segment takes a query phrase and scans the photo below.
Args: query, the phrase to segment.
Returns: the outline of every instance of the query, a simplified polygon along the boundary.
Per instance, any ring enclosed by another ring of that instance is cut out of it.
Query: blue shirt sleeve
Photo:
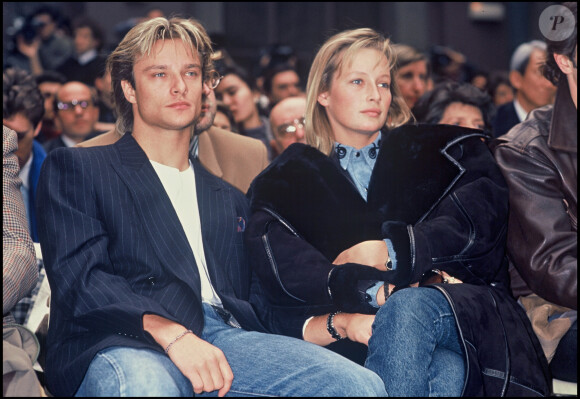
[[[378,281],[372,286],[365,291],[370,296],[371,300],[369,304],[377,309],[379,306],[376,299],[377,293],[380,288],[384,285],[384,282]],[[384,239],[385,242],[388,248],[389,254],[392,264],[392,268],[395,269],[396,267],[396,254],[394,248],[390,239]]]

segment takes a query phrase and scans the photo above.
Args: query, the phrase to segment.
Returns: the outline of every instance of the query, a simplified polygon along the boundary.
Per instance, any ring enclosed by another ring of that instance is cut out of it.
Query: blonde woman
[[[260,314],[273,331],[322,345],[360,362],[381,376],[389,396],[528,395],[549,393],[544,360],[522,311],[505,290],[508,272],[503,262],[507,219],[507,187],[490,153],[481,139],[483,131],[454,126],[406,125],[411,116],[393,78],[393,52],[389,41],[371,29],[358,29],[333,35],[321,48],[312,64],[307,87],[306,135],[308,144],[293,144],[254,180],[249,192],[253,214],[245,234],[266,307]]]

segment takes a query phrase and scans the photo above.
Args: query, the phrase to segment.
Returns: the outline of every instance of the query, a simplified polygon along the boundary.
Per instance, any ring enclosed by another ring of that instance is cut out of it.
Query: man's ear
[[[509,79],[512,86],[517,90],[521,89],[523,77],[521,73],[520,72],[516,70],[512,70],[509,74]]]
[[[133,87],[127,80],[122,80],[121,83],[122,89],[125,97],[128,102],[134,104],[136,103],[135,89]]]
[[[572,61],[568,56],[554,53],[553,55],[556,62],[559,68],[563,73],[567,75],[572,73],[574,68],[573,65]]]
[[[37,137],[42,127],[42,121],[40,121],[36,127],[34,131],[33,136],[35,138]]]
[[[320,94],[319,95],[317,99],[318,103],[324,107],[328,106],[329,104],[328,95],[329,97],[328,92],[324,92]]]

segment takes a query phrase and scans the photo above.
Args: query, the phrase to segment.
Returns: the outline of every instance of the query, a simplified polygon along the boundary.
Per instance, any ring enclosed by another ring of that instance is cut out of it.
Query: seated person
[[[304,126],[305,124],[304,117],[306,109],[306,98],[303,96],[295,96],[286,98],[276,104],[272,109],[270,115],[270,121],[274,138],[271,142],[271,146],[276,155],[280,154],[293,143],[298,142],[305,143]]]
[[[61,134],[62,128],[56,120],[54,108],[54,103],[57,91],[59,90],[66,81],[65,77],[57,72],[53,71],[46,71],[35,78],[40,91],[44,99],[44,113],[41,130],[37,138],[38,142],[43,143],[56,137]]]
[[[268,150],[268,160],[273,159],[273,152],[270,146],[270,142],[274,137],[267,117],[261,115],[256,101],[259,96],[259,92],[254,81],[245,70],[237,66],[226,66],[219,71],[222,77],[221,81],[215,90],[217,99],[221,101],[229,107],[234,117],[239,132],[242,135],[258,139],[262,141]]]
[[[515,125],[525,120],[527,115],[534,109],[553,103],[556,87],[542,75],[541,68],[546,59],[546,43],[538,40],[534,40],[519,45],[514,52],[510,61],[509,81],[516,92],[513,101],[508,102],[499,107],[493,123],[494,127],[494,137],[498,137],[506,133]]]
[[[412,109],[421,96],[429,89],[430,79],[430,65],[427,55],[422,53],[411,47],[403,44],[394,44],[393,47],[396,54],[396,66],[395,79],[401,94],[409,108]]]
[[[56,96],[54,104],[54,109],[57,121],[62,127],[62,132],[59,136],[44,143],[43,145],[47,153],[57,148],[64,147],[71,147],[83,141],[99,135],[104,132],[97,129],[97,124],[99,116],[98,99],[94,89],[81,82],[68,82],[59,89]]]
[[[20,191],[21,182],[18,176],[19,169],[17,156],[14,152],[17,148],[17,134],[12,130],[3,125],[3,308],[3,397],[24,396],[22,397],[41,396],[41,388],[33,367],[38,351],[38,345],[32,333],[20,325],[16,324],[12,311],[17,302],[27,295],[34,286],[38,278],[34,247],[29,234],[24,205]]]
[[[544,76],[557,86],[555,104],[542,107],[532,111],[527,120],[511,129],[508,133],[492,143],[495,157],[509,187],[510,206],[507,245],[507,251],[510,261],[511,287],[514,295],[525,308],[550,364],[550,369],[554,378],[566,381],[577,382],[577,281],[577,239],[577,33],[575,28],[565,40],[548,42],[548,56],[544,69]],[[577,17],[577,2],[563,4]]]
[[[261,317],[276,328],[273,332],[300,338],[350,356],[354,352],[363,352],[364,365],[380,375],[390,396],[548,395],[550,391],[546,361],[524,312],[508,292],[508,271],[504,260],[508,205],[507,186],[487,146],[481,140],[483,132],[456,126],[406,124],[411,115],[392,78],[394,58],[389,40],[371,29],[363,28],[336,34],[321,47],[312,64],[307,87],[306,144],[294,143],[280,155],[253,182],[248,193],[253,213],[246,229],[246,241],[263,293],[263,306],[258,307]]]
[[[228,106],[226,106],[222,101],[217,101],[216,115],[214,119],[213,126],[220,128],[224,130],[233,132],[237,134],[237,129],[233,115],[230,110]]]
[[[44,100],[33,76],[23,70],[15,69],[9,69],[4,72],[3,121],[4,125],[16,131],[18,136],[18,149],[16,153],[20,166],[19,176],[23,183],[21,189],[23,195],[30,234],[34,242],[38,242],[35,207],[36,193],[36,188],[42,164],[47,154],[41,144],[35,141],[41,128],[44,111]]]
[[[491,136],[492,127],[492,123],[495,113],[495,108],[489,95],[470,84],[464,83],[446,82],[438,85],[431,91],[426,93],[418,102],[412,111],[418,122],[436,124],[445,124],[461,126],[474,129],[479,129],[484,131],[486,135]]]
[[[79,81],[89,86],[93,86],[96,78],[101,75],[105,65],[106,57],[101,53],[104,45],[104,33],[99,25],[94,21],[85,17],[80,17],[74,21],[73,27],[74,45],[75,53],[58,68],[58,72],[62,73],[67,79],[67,81]]]
[[[263,90],[268,99],[268,103],[269,109],[272,109],[277,103],[286,98],[302,94],[302,90],[300,84],[300,78],[294,66],[288,63],[280,63],[278,64],[266,69],[263,75]]]
[[[496,107],[500,106],[513,101],[514,97],[514,90],[510,82],[507,72],[501,71],[493,71],[490,75],[487,91]]]

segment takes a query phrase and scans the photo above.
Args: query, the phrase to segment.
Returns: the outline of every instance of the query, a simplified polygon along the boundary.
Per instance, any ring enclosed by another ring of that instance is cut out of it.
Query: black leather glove
[[[365,291],[377,281],[385,281],[385,271],[381,271],[373,267],[351,263],[333,267],[329,274],[328,283],[328,287],[334,304],[343,312],[352,313],[375,314],[378,309],[370,305],[371,299]]]

